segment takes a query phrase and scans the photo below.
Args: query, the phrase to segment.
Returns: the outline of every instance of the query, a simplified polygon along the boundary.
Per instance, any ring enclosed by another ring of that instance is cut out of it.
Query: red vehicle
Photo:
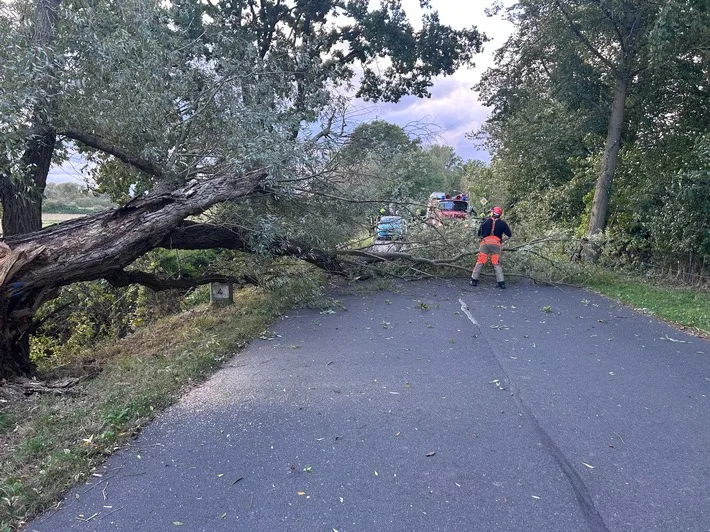
[[[445,219],[460,220],[466,220],[469,212],[469,206],[467,194],[460,194],[453,197],[448,194],[436,192],[430,195],[428,206],[428,211],[429,219],[439,222]]]

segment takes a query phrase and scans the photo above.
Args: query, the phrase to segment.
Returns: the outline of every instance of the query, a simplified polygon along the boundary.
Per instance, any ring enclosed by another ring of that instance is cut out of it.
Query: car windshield
[[[397,216],[385,216],[380,219],[379,224],[379,225],[392,226],[400,225],[401,221],[401,217]]]
[[[466,212],[468,209],[468,202],[460,200],[446,200],[439,202],[439,209],[443,210],[454,211],[459,211]]]

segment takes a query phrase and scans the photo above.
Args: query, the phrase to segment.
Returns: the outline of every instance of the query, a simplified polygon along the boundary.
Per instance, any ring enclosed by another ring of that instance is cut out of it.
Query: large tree
[[[567,162],[571,157],[584,158],[596,154],[596,179],[587,228],[589,236],[606,228],[612,185],[622,144],[632,139],[638,122],[629,127],[629,112],[643,94],[651,58],[653,32],[663,23],[664,15],[672,4],[693,3],[684,1],[663,3],[653,1],[607,0],[582,1],[574,0],[521,0],[510,10],[510,18],[516,25],[516,31],[498,55],[501,65],[490,71],[479,86],[495,110],[488,131],[494,135],[504,132],[497,140],[510,141],[504,148],[516,150],[515,137],[528,136],[517,146],[536,145],[540,153],[545,153],[539,175],[556,176],[550,185],[554,186],[572,178],[573,169]],[[532,131],[530,124],[539,126],[537,132]],[[541,160],[533,155],[525,160]]]
[[[334,96],[334,89],[350,85],[359,64],[364,71],[357,93],[366,99],[396,101],[406,93],[425,97],[435,75],[452,73],[479,51],[483,38],[475,29],[455,30],[440,23],[435,12],[426,9],[421,30],[414,31],[397,0],[386,0],[373,9],[366,0],[308,2],[273,0],[151,2],[147,0],[63,0],[17,0],[0,5],[0,59],[2,63],[0,185],[4,238],[0,252],[0,375],[31,372],[27,341],[38,307],[55,296],[59,288],[77,281],[106,278],[119,284],[150,279],[126,268],[138,257],[157,246],[192,248],[227,247],[254,251],[254,237],[239,232],[240,223],[227,232],[213,225],[183,224],[185,219],[225,202],[277,195],[293,203],[313,197],[319,186],[327,186],[339,116],[342,124],[342,100]],[[42,197],[50,164],[62,161],[69,149],[79,149],[94,165],[94,177],[103,189],[126,201],[116,209],[40,231]],[[266,239],[273,252],[296,255],[331,270],[341,267],[333,257],[278,237]]]

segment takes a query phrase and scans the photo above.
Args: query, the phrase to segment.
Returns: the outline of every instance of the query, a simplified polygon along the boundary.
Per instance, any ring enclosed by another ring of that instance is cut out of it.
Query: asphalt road
[[[273,326],[271,339],[255,341],[212,378],[158,418],[126,449],[112,456],[91,480],[70,492],[62,507],[29,524],[28,530],[217,531],[665,531],[710,531],[710,344],[580,289],[511,284],[507,290],[494,289],[492,280],[473,290],[463,282],[430,281],[398,285],[396,290],[344,295],[332,313],[300,309]]]

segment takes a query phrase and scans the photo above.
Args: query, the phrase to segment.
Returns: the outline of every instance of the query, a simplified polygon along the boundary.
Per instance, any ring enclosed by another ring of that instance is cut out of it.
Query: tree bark
[[[136,259],[165,241],[166,237],[187,217],[201,213],[218,203],[243,197],[257,190],[267,174],[264,170],[257,170],[240,177],[225,175],[199,181],[195,180],[179,190],[164,194],[154,193],[134,199],[123,207],[62,223],[38,232],[7,237],[0,245],[0,371],[0,378],[10,375],[31,373],[32,364],[29,359],[29,334],[34,314],[43,303],[54,298],[61,286],[108,277],[122,270]]]
[[[211,283],[228,283],[236,285],[242,285],[251,284],[258,286],[259,282],[256,277],[249,275],[240,276],[239,278],[220,275],[208,275],[197,277],[184,276],[177,278],[162,278],[150,273],[132,270],[128,271],[122,270],[106,278],[109,283],[116,287],[125,287],[134,284],[138,284],[147,287],[154,291],[160,291],[178,289],[188,289]]]

